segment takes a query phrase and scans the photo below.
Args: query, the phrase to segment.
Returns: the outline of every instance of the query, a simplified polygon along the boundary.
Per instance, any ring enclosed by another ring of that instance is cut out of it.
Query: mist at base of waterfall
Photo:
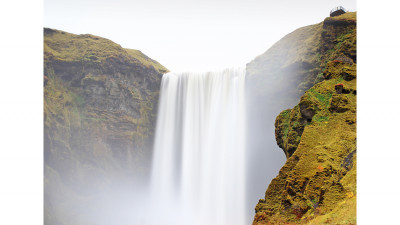
[[[268,111],[264,103],[254,97],[251,89],[246,82],[245,69],[227,69],[222,71],[202,73],[164,73],[161,85],[157,123],[150,176],[138,179],[127,177],[109,180],[106,188],[93,185],[85,188],[87,195],[79,196],[66,194],[59,196],[55,193],[59,210],[53,213],[76,225],[108,225],[112,224],[129,225],[237,225],[251,224],[254,214],[254,208],[260,198],[264,198],[265,191],[270,181],[277,173],[285,159],[284,155],[275,143],[273,120],[276,112],[271,112],[269,118],[257,111],[261,106]],[[76,187],[76,190],[83,190],[83,187]]]

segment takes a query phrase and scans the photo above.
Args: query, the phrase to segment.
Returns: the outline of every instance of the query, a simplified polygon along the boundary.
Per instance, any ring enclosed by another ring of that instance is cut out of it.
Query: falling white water
[[[228,69],[220,72],[198,73],[169,73],[164,75],[162,79],[156,133],[152,175],[152,189],[153,205],[156,212],[153,219],[157,224],[172,225],[245,225],[245,112],[244,93],[245,69]]]

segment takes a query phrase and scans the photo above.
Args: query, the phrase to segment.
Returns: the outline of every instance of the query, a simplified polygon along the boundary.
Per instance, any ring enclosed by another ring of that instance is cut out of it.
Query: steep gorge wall
[[[255,59],[262,65],[262,58],[266,59],[265,71],[269,70],[265,77],[271,76],[272,82],[277,82],[277,87],[283,87],[280,93],[284,96],[276,108],[288,106],[292,109],[283,110],[275,119],[275,135],[278,146],[284,150],[287,160],[276,178],[272,180],[265,194],[265,198],[260,200],[256,207],[256,213],[253,224],[356,224],[356,83],[356,13],[347,13],[341,16],[325,19],[322,23],[299,29],[288,35],[275,45],[264,55]],[[258,87],[261,93],[274,95],[274,90],[265,90],[260,80]],[[297,95],[300,100],[296,106],[293,102]],[[263,72],[257,72],[254,76],[262,78]],[[292,38],[292,44],[284,42]],[[295,68],[288,72],[287,67]],[[277,53],[283,48],[284,52]],[[289,84],[279,85],[286,82]]]
[[[44,162],[45,224],[80,224],[77,205],[82,205],[98,192],[112,188],[116,184],[146,183],[145,179],[149,171],[160,83],[162,74],[168,72],[166,68],[137,50],[125,49],[109,40],[92,35],[76,35],[57,30],[44,28]]]
[[[270,181],[278,174],[279,170],[285,162],[286,158],[276,144],[275,135],[274,122],[277,115],[283,110],[292,107],[297,104],[299,97],[309,88],[320,79],[322,71],[320,66],[322,59],[320,52],[321,33],[323,29],[323,23],[312,25],[300,28],[287,35],[276,43],[263,54],[257,57],[246,66],[246,87],[248,123],[247,129],[253,131],[247,138],[247,146],[249,153],[248,165],[251,165],[248,171],[248,205],[249,213],[253,218],[254,212],[253,207],[262,196]]]

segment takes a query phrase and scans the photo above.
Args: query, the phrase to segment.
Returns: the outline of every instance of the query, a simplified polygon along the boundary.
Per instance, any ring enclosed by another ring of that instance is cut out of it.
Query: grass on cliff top
[[[275,94],[281,90],[288,89],[289,91],[284,95],[300,95],[296,92],[302,93],[310,87],[310,83],[306,82],[298,85],[299,89],[291,87],[296,83],[294,76],[311,76],[317,72],[309,71],[315,68],[320,64],[321,57],[318,50],[321,40],[321,33],[323,29],[323,22],[320,23],[300,28],[288,34],[276,43],[263,54],[257,57],[246,66],[247,77],[256,81],[254,89],[256,93],[263,95],[271,95]],[[277,88],[271,88],[271,82],[274,82],[276,87],[280,87],[278,91]],[[264,78],[268,75],[268,79]],[[315,79],[314,77],[311,81]]]
[[[139,50],[131,49],[125,49],[127,53],[138,60],[143,64],[146,66],[152,66],[157,70],[161,72],[168,72],[170,71],[158,62],[150,58],[144,54]]]
[[[356,22],[357,16],[357,12],[348,12],[346,13],[345,13],[341,15],[333,17],[328,17],[327,16],[326,21],[332,20],[330,21],[341,21]]]
[[[166,68],[156,61],[150,58],[138,50],[126,49],[108,39],[89,34],[77,35],[54,29],[44,28],[44,52],[45,60],[51,54],[56,60],[63,61],[89,61],[97,63],[104,62],[107,58],[116,57],[123,57],[124,60],[131,61],[135,63],[140,63],[147,67],[153,66],[157,70],[162,73],[169,72]]]
[[[322,22],[317,24],[306,26],[298,29],[288,34],[281,39],[277,42],[263,54],[258,56],[248,65],[250,72],[255,73],[262,71],[251,71],[256,69],[257,64],[263,64],[262,68],[269,68],[273,69],[277,67],[283,68],[295,62],[307,62],[312,63],[320,59],[317,54],[317,50],[320,40],[320,34],[322,30]]]
[[[295,62],[305,62],[314,63],[320,60],[320,56],[318,50],[320,43],[320,35],[323,29],[323,22],[299,28],[283,37],[264,53],[256,57],[253,61],[248,64],[248,69],[251,75],[263,71],[256,71],[257,64],[264,64],[263,68],[269,67],[273,69],[281,67],[282,68],[287,66]],[[349,21],[356,22],[356,12],[347,12],[347,13],[334,17],[327,17],[324,21]]]
[[[99,60],[103,60],[108,57],[115,55],[121,54],[122,47],[119,45],[107,39],[92,35],[88,34],[78,35],[73,34],[62,31],[45,28],[44,31],[44,49],[45,53],[50,53],[59,60],[68,61],[79,61],[85,58],[90,59],[94,61]]]

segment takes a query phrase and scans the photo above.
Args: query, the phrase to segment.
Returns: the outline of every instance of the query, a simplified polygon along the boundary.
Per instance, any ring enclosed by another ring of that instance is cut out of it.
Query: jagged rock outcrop
[[[76,35],[57,30],[45,28],[44,34],[44,188],[45,224],[84,224],[75,214],[74,203],[87,199],[98,190],[104,190],[112,186],[115,181],[128,183],[144,179],[148,175],[151,156],[152,141],[154,132],[160,81],[163,73],[167,72],[166,68],[137,50],[125,49],[110,40],[92,35]]]
[[[276,178],[272,180],[265,194],[265,198],[260,200],[256,207],[256,213],[253,224],[285,224],[289,223],[302,224],[356,224],[356,218],[356,88],[356,13],[347,13],[340,16],[325,19],[322,23],[312,26],[319,27],[318,34],[311,33],[307,36],[318,41],[313,49],[309,49],[302,55],[319,55],[320,59],[319,64],[314,64],[303,78],[316,77],[312,83],[306,81],[307,85],[312,84],[301,97],[299,103],[292,108],[282,111],[275,120],[275,136],[278,145],[284,150],[287,160]],[[315,76],[310,74],[313,70],[322,72]],[[287,53],[298,55],[298,52]],[[297,90],[302,90],[298,85]],[[309,40],[305,38],[301,40]]]
[[[269,183],[277,174],[279,170],[283,165],[286,159],[281,153],[279,147],[275,145],[275,135],[274,122],[276,117],[282,110],[294,107],[298,102],[299,97],[314,84],[324,79],[320,65],[325,60],[321,52],[321,48],[319,44],[322,38],[323,24],[318,24],[300,28],[282,38],[264,53],[256,58],[246,65],[246,96],[248,121],[247,122],[247,129],[252,130],[255,135],[248,135],[247,140],[247,149],[249,149],[249,156],[248,163],[252,165],[248,172],[249,179],[247,188],[248,192],[248,208],[253,208],[265,188]],[[291,133],[291,137],[295,137],[293,141],[296,141],[297,136]],[[297,132],[301,132],[301,127],[299,124]],[[253,210],[248,213],[253,215]],[[283,142],[278,144],[283,146]]]

